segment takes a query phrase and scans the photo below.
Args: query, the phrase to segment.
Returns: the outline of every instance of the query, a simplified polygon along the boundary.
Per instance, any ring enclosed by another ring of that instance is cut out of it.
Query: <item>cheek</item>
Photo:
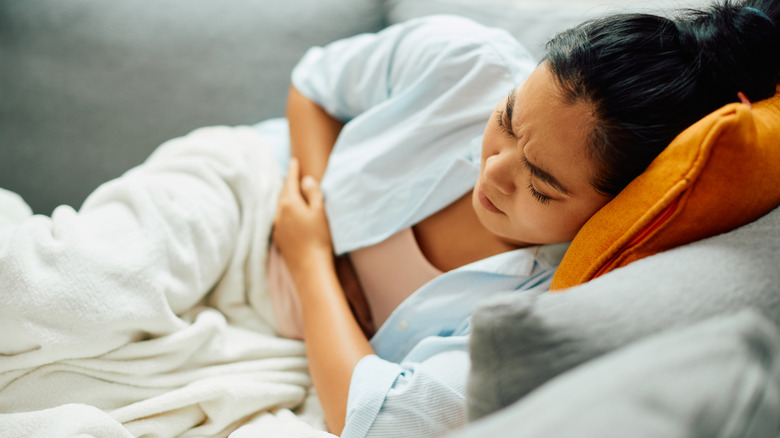
[[[556,231],[556,238],[560,241],[571,241],[591,215],[591,214],[582,210],[575,210],[567,209],[559,212],[553,220],[557,220]]]
[[[541,204],[529,196],[517,202],[514,216],[513,227],[517,239],[542,244],[564,242],[572,240],[582,224],[581,218],[571,212],[552,204],[546,205]]]
[[[490,137],[486,134],[483,139],[481,153],[481,168],[484,169],[486,161],[488,158],[496,153],[495,150],[494,143],[492,142]]]

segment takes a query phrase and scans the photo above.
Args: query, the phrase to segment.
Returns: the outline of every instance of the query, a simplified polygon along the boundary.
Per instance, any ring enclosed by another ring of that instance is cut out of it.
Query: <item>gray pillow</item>
[[[469,418],[475,419],[507,406],[556,376],[594,358],[666,329],[688,325],[706,318],[748,307],[760,309],[774,322],[780,322],[780,207],[761,219],[733,231],[643,259],[582,285],[565,291],[535,295],[519,293],[508,294],[491,300],[474,313],[471,343],[472,368],[468,388]]]
[[[522,400],[496,414],[488,416],[476,422],[457,438],[501,436],[526,437],[558,437],[639,438],[643,437],[686,438],[744,437],[748,438],[775,437],[780,427],[780,337],[776,326],[755,311],[744,311],[739,314],[717,317],[681,330],[672,330],[646,339],[590,362],[567,373],[542,386]]]
[[[2,154],[0,161],[0,186],[21,194],[37,213],[50,214],[54,206],[64,203],[77,208],[95,187],[143,161],[158,144],[202,126],[247,124],[283,115],[291,69],[307,48],[359,33],[379,30],[384,24],[383,0],[232,0],[228,2],[201,0],[160,0],[149,2],[130,0],[0,0],[0,126]]]

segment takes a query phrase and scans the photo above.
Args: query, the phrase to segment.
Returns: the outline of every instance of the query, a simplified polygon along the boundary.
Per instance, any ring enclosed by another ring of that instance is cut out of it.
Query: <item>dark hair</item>
[[[683,130],[709,113],[728,103],[738,101],[737,93],[741,91],[753,102],[775,95],[780,67],[780,0],[747,0],[738,4],[728,0],[704,10],[683,10],[678,17],[670,18],[647,14],[621,14],[593,20],[558,34],[548,44],[545,58],[561,88],[565,100],[570,103],[585,101],[593,107],[595,123],[588,142],[592,155],[601,166],[591,184],[601,192],[614,196],[644,170],[657,155]]]

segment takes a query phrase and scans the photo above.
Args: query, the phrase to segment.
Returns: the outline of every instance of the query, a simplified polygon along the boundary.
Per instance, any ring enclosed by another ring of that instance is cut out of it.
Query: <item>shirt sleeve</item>
[[[292,72],[293,85],[303,94],[346,123],[334,146],[322,183],[335,251],[340,254],[381,241],[400,229],[413,224],[457,199],[473,186],[473,178],[457,178],[453,181],[438,181],[459,162],[472,163],[474,144],[478,145],[486,124],[497,103],[535,68],[535,62],[525,49],[506,31],[483,26],[465,18],[450,16],[429,16],[391,26],[377,33],[360,35],[310,50]]]
[[[364,34],[336,41],[325,46],[310,48],[292,71],[292,82],[298,91],[316,102],[332,115],[346,122],[386,100],[422,86],[432,89],[429,96],[442,96],[441,91],[454,87],[470,72],[474,77],[474,67],[492,67],[487,63],[480,65],[466,61],[469,55],[498,56],[492,63],[498,76],[513,75],[532,65],[529,54],[510,34],[500,29],[486,27],[461,17],[441,15],[424,17],[390,26],[379,32]]]
[[[364,437],[439,436],[465,425],[466,417],[465,392],[470,363],[467,336],[429,337],[399,364],[385,360],[375,355],[367,356],[360,361],[354,370],[350,386],[345,427],[341,436],[345,438]]]

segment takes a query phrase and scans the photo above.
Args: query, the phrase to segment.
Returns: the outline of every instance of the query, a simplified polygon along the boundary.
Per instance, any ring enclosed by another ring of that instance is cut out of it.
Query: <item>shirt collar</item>
[[[489,272],[501,275],[514,276],[530,276],[535,268],[537,262],[542,265],[545,269],[556,269],[569,245],[569,242],[554,244],[526,247],[498,254],[472,263],[461,267],[454,271],[474,271]]]
[[[545,267],[554,269],[557,268],[565,254],[571,242],[543,245],[539,247],[536,257],[539,262],[545,265]]]

